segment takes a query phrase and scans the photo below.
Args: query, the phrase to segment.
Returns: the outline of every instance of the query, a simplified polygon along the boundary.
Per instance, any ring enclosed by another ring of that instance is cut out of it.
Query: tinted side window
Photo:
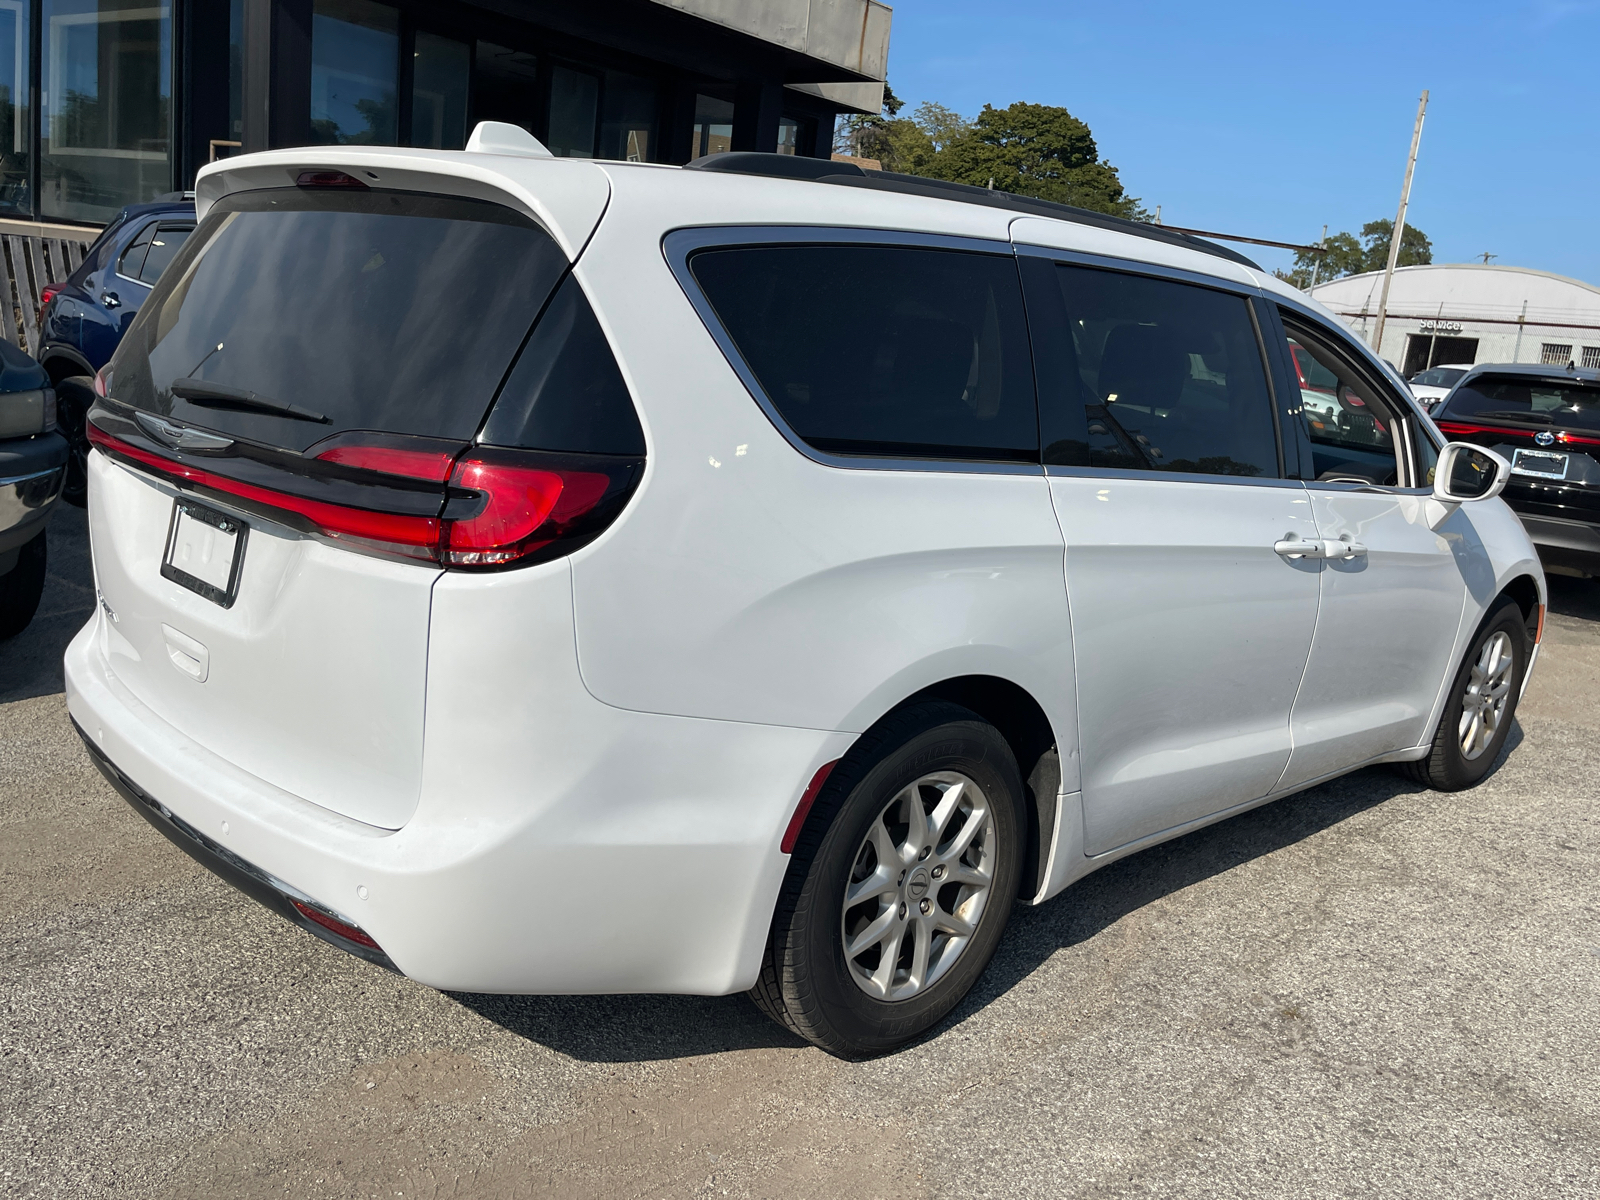
[[[691,259],[691,270],[768,398],[799,437],[821,451],[844,454],[998,461],[1038,462],[1038,434],[1031,361],[1015,261],[1007,257],[952,251],[890,247],[804,245],[703,250]]]
[[[1280,471],[1267,374],[1246,298],[1173,281],[1060,264],[1033,270],[1046,294],[1034,327],[1047,389],[1041,404],[1047,463],[1247,477],[1279,477]]]
[[[1326,338],[1310,328],[1285,319],[1290,354],[1300,389],[1300,411],[1312,449],[1312,478],[1321,481],[1356,480],[1377,485],[1395,485],[1399,479],[1394,433],[1399,413],[1392,402]]]
[[[489,445],[573,452],[639,455],[645,454],[644,436],[630,396],[609,345],[577,280],[568,274],[538,322],[516,362],[487,421],[481,440]]]
[[[134,238],[123,252],[117,268],[118,273],[130,279],[138,279],[156,229],[155,223],[150,221]]]
[[[193,230],[193,226],[183,225],[162,225],[157,227],[150,239],[148,250],[136,276],[142,282],[152,284],[156,282]]]

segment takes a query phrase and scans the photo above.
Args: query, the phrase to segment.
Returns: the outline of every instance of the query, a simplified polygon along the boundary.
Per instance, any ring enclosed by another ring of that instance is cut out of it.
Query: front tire
[[[892,1050],[932,1028],[966,995],[993,956],[1017,893],[1024,847],[1021,779],[1013,754],[997,730],[969,710],[944,702],[927,702],[896,712],[867,734],[831,774],[796,845],[776,911],[760,978],[751,995],[760,1008],[792,1031],[840,1057],[857,1058]]]
[[[1497,760],[1512,724],[1530,652],[1525,619],[1517,603],[1504,598],[1483,622],[1456,675],[1428,757],[1417,762],[1401,764],[1403,772],[1418,783],[1444,792],[1472,788],[1486,777]]]

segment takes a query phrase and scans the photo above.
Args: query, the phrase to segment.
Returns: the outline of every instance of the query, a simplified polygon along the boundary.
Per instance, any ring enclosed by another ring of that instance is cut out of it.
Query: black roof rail
[[[1054,202],[954,182],[862,168],[854,163],[764,152],[737,151],[705,156],[686,164],[691,169],[804,180],[969,203],[1101,228],[1193,250],[1238,263],[1260,272],[1261,267],[1246,256],[1208,240],[1151,225]]]

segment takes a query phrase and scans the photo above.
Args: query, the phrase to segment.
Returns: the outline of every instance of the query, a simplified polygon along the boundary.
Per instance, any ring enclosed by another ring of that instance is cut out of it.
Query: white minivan
[[[1171,232],[1017,197],[793,157],[728,153],[683,167],[554,159],[521,131],[483,126],[465,152],[332,145],[245,155],[206,167],[197,183],[198,224],[96,383],[89,503],[98,609],[65,658],[70,713],[96,762],[133,806],[187,852],[314,935],[435,988],[491,993],[749,992],[769,1015],[834,1054],[880,1053],[924,1033],[959,1003],[992,956],[1014,902],[1041,903],[1117,857],[1370,763],[1399,763],[1436,789],[1471,787],[1500,754],[1542,630],[1545,581],[1523,526],[1497,496],[1508,468],[1493,453],[1445,442],[1389,370],[1322,309],[1231,251]],[[1331,405],[1306,412],[1292,355],[1304,351],[1326,372]]]

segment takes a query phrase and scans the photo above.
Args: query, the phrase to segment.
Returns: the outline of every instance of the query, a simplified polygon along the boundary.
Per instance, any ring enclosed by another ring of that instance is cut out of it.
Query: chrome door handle
[[[1300,539],[1296,535],[1275,542],[1273,548],[1275,553],[1288,559],[1298,559],[1302,558],[1315,559],[1323,557],[1324,543],[1317,539]]]

